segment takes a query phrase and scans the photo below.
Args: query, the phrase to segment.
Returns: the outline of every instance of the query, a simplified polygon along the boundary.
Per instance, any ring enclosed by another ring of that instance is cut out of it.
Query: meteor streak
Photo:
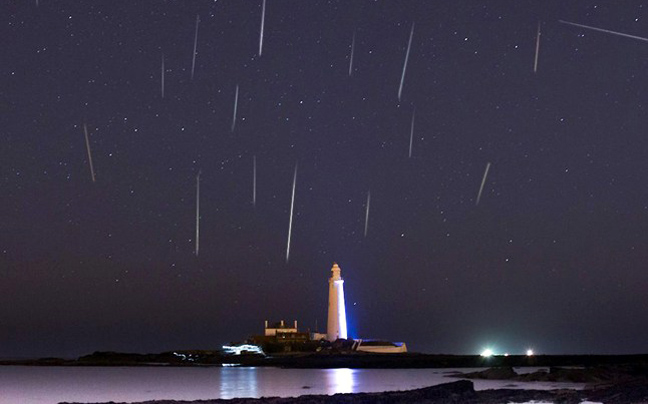
[[[237,110],[238,101],[239,91],[239,87],[237,83],[235,94],[234,107],[233,115],[233,119],[231,129],[232,132],[234,132],[236,122]]]
[[[266,0],[263,0],[262,5],[262,14],[260,31],[259,48],[259,56],[263,55],[262,54],[263,41],[264,31],[265,11],[266,4]]]
[[[194,45],[193,52],[192,65],[191,76],[191,80],[193,80],[194,76],[195,68],[195,64],[197,51],[198,31],[199,24],[200,20],[199,16],[197,13],[196,20],[196,25],[195,32]]]
[[[541,31],[541,24],[542,23],[538,22],[537,32],[536,41],[535,55],[534,64],[534,73],[538,72],[537,71],[538,62],[539,54],[540,41]]]
[[[366,207],[365,222],[364,234],[365,238],[367,235],[368,227],[368,223],[370,204],[370,191],[368,191]]]
[[[293,218],[294,207],[295,193],[296,186],[297,170],[297,165],[296,163],[293,182],[292,193],[291,206],[290,213],[289,228],[287,245],[286,256],[286,263],[288,263],[289,259],[291,239],[292,226]]]
[[[404,80],[409,56],[411,47],[414,29],[414,23],[412,23],[408,46],[406,53],[400,84],[398,94],[398,99],[400,103]]]
[[[161,97],[164,98],[165,86],[165,63],[164,54],[162,54],[161,67]]]
[[[253,194],[252,192],[253,200],[253,206],[257,205],[256,204],[256,184],[257,180],[256,176],[257,172],[256,161],[256,157],[254,154],[253,159]]]
[[[478,205],[479,204],[482,193],[486,180],[491,163],[489,161],[487,164],[478,194],[477,200],[476,201],[476,205]]]
[[[352,39],[351,50],[350,57],[349,72],[349,76],[353,75],[352,74],[353,62],[354,55],[355,41],[355,35],[356,35],[355,31],[354,31]]]
[[[200,229],[199,225],[200,217],[200,179],[201,171],[199,171],[196,177],[196,230],[195,251],[195,255],[198,256],[199,252],[199,243]]]
[[[648,38],[641,37],[627,34],[609,30],[585,25],[575,23],[562,20],[559,20],[559,22],[565,24],[579,27],[597,31],[616,35],[630,38],[648,42]]]
[[[91,174],[92,181],[95,182],[95,176],[92,157],[89,140],[87,126],[84,122],[84,132],[85,138],[88,157]]]

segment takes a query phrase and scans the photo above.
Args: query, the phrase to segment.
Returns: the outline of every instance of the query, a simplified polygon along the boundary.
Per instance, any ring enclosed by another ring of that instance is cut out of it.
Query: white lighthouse
[[[331,270],[331,276],[329,279],[329,300],[328,311],[327,334],[327,339],[330,341],[334,341],[339,338],[347,339],[347,327],[345,305],[343,284],[344,282],[341,276],[341,270],[335,262]]]

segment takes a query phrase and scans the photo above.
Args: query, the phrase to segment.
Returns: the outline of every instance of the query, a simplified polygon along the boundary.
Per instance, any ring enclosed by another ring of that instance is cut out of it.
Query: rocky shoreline
[[[630,383],[644,382],[648,383],[648,364],[638,363],[636,364],[626,364],[603,366],[581,367],[551,367],[547,370],[541,369],[531,373],[518,374],[512,367],[498,367],[470,373],[457,373],[449,377],[457,376],[462,378],[488,380],[507,380],[521,382],[551,382],[574,383],[585,383],[591,386],[601,386],[624,385]]]
[[[160,400],[141,402],[137,404],[353,404],[372,403],[393,404],[397,403],[444,404],[488,404],[517,403],[534,401],[567,404],[579,404],[585,400],[600,403],[615,403],[623,404],[644,403],[648,402],[648,383],[644,380],[637,380],[623,384],[580,390],[563,389],[559,390],[524,390],[504,389],[475,391],[472,381],[466,380],[460,380],[454,382],[413,390],[376,393],[359,393],[327,395],[306,395],[289,398],[271,397],[254,399],[250,398],[202,400],[193,401]],[[98,404],[128,404],[111,402]],[[80,403],[59,403],[63,404],[82,404]]]
[[[533,356],[519,355],[484,357],[477,355],[449,355],[412,353],[387,355],[356,352],[345,352],[325,351],[314,353],[301,353],[269,356],[255,355],[225,355],[219,351],[189,350],[179,350],[155,354],[147,354],[108,352],[97,352],[74,359],[46,358],[27,360],[0,360],[0,365],[45,366],[220,366],[227,365],[263,367],[302,368],[388,368],[393,369],[404,368],[480,368],[503,367],[532,367],[581,366],[588,367],[627,364],[648,364],[648,355],[541,355]]]

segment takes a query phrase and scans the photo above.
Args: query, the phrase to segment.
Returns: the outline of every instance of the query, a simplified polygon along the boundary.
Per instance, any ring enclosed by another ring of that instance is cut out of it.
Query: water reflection
[[[258,395],[257,368],[253,367],[231,368],[222,368],[220,372],[220,398],[225,399],[229,399],[245,397],[259,397]]]
[[[123,368],[109,367],[58,367],[0,366],[0,404],[55,404],[61,402],[137,402],[155,400],[202,400],[218,398],[254,397],[269,396],[294,397],[309,394],[327,394],[389,391],[413,389],[458,380],[446,376],[459,372],[475,371],[484,369],[302,369],[260,368],[223,368],[205,367],[187,368],[127,367]],[[515,388],[540,389],[571,388],[583,389],[584,384],[542,382],[530,383],[518,383]],[[510,388],[510,381],[474,380],[476,390],[503,388]],[[536,371],[540,368],[528,368],[526,372]]]
[[[325,376],[328,390],[327,394],[346,393],[356,392],[354,391],[356,385],[355,381],[357,369],[341,368],[335,369],[325,369]]]

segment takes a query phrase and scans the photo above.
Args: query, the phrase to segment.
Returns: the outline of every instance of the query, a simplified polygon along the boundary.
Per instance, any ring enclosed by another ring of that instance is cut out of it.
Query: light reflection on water
[[[448,369],[284,369],[277,368],[209,367],[38,367],[0,366],[0,404],[54,404],[65,401],[72,402],[130,402],[165,399],[176,400],[195,400],[221,398],[228,399],[239,397],[291,397],[309,394],[327,394],[405,390],[430,386],[457,380],[446,376],[456,370]],[[583,384],[537,383],[528,384],[516,383],[518,388],[546,389],[551,388],[582,388]],[[476,389],[512,387],[509,381],[474,381]],[[461,369],[461,371],[472,371],[476,369]]]
[[[326,369],[329,371],[325,373],[327,380],[329,381],[328,385],[332,387],[331,388],[328,394],[345,393],[351,393],[355,392],[355,385],[354,381],[355,377],[356,369],[340,368],[336,369]]]
[[[220,384],[220,398],[229,399],[240,397],[258,397],[257,382],[257,368],[253,367],[247,368],[221,368],[219,384]]]
[[[296,396],[308,394],[324,394],[331,395],[339,393],[350,393],[362,391],[362,386],[358,386],[356,382],[356,375],[361,370],[344,368],[334,369],[290,369],[268,368],[249,368],[240,367],[236,368],[222,368],[220,372],[219,385],[220,398],[228,399],[241,397]]]

